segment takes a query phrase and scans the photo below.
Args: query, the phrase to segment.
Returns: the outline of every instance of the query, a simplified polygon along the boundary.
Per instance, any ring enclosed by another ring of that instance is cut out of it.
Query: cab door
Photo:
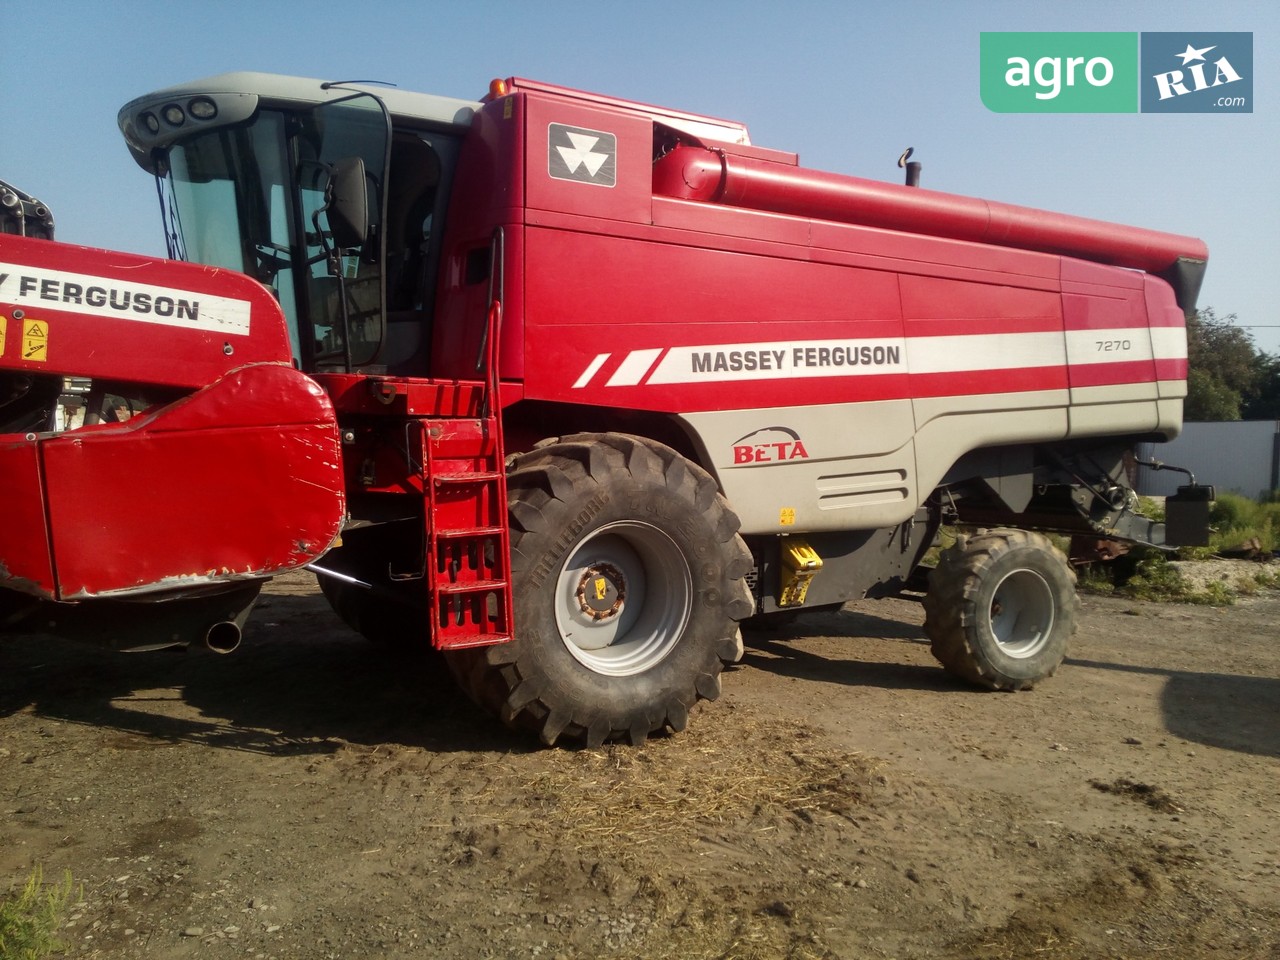
[[[309,371],[330,371],[361,367],[377,361],[385,334],[384,230],[391,133],[390,120],[382,100],[370,94],[359,94],[318,106],[302,116],[299,132],[294,136],[302,258],[305,264],[299,300],[306,305],[304,327],[311,332],[304,347]],[[357,158],[363,166],[368,219],[360,242],[338,248],[334,238],[342,239],[333,222],[334,178],[337,171],[352,169]]]

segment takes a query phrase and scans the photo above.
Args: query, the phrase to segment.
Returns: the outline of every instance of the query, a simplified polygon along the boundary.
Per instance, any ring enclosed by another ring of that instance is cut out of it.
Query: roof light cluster
[[[139,124],[152,135],[160,134],[162,122],[170,128],[181,128],[189,118],[199,121],[213,120],[218,114],[218,108],[214,101],[206,96],[192,98],[184,104],[176,102],[166,104],[157,111],[148,110],[141,113],[138,118]]]

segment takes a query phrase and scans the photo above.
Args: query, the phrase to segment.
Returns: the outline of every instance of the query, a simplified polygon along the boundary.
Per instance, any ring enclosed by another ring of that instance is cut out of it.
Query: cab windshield
[[[385,328],[383,259],[381,245],[391,124],[379,99],[362,94],[303,111],[260,110],[248,123],[219,129],[176,144],[170,149],[162,198],[171,257],[224,267],[250,274],[273,290],[287,319],[294,358],[303,370],[345,369],[370,363],[379,353]],[[337,168],[357,158],[363,162],[367,195],[367,228],[359,241],[338,251],[326,208],[327,190]]]

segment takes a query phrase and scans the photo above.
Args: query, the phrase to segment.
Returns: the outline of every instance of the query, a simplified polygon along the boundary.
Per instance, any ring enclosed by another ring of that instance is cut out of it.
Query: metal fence
[[[1169,443],[1143,443],[1138,445],[1138,456],[1145,460],[1154,459],[1192,470],[1198,482],[1213,485],[1218,492],[1228,490],[1254,499],[1280,487],[1280,420],[1209,422],[1187,422],[1180,437]],[[1188,482],[1184,474],[1168,471],[1140,470],[1136,489],[1141,495],[1166,496],[1175,494],[1178,486]]]

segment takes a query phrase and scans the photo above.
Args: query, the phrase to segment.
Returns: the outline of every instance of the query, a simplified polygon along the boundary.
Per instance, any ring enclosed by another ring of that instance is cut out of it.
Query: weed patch
[[[0,901],[0,957],[4,960],[41,960],[66,948],[54,935],[62,922],[64,912],[69,903],[80,898],[80,891],[74,888],[70,872],[66,873],[60,884],[44,885],[41,868],[37,866],[32,872],[22,890]]]

